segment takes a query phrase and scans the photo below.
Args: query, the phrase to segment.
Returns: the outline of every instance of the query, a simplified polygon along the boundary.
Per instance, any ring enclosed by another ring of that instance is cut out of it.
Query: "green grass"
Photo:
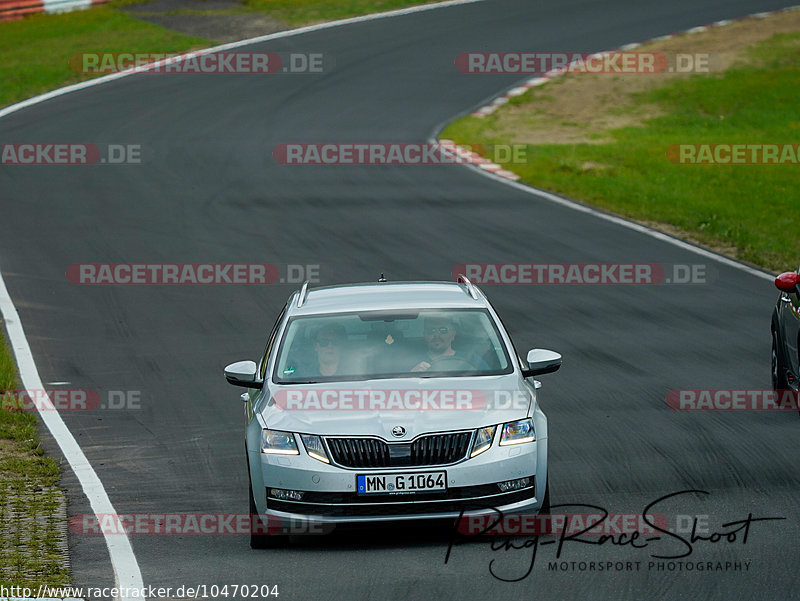
[[[669,162],[664,154],[670,144],[721,143],[797,143],[800,127],[797,99],[800,94],[800,34],[777,35],[753,47],[747,64],[741,63],[719,75],[696,75],[635,96],[639,102],[654,103],[662,109],[662,116],[647,120],[643,127],[631,127],[609,131],[612,143],[528,146],[526,163],[505,165],[521,176],[522,181],[637,220],[656,221],[680,228],[690,237],[714,247],[734,247],[736,257],[772,270],[796,269],[800,250],[800,165],[686,165]],[[441,135],[457,142],[492,144],[514,142],[491,133],[497,117],[477,118],[468,116],[450,125]],[[537,99],[535,95],[527,94],[513,101],[535,115]],[[605,167],[586,169],[586,163],[597,163]]]
[[[255,12],[266,15],[283,22],[290,27],[294,27],[342,19],[371,13],[388,11],[418,5],[433,3],[437,0],[353,0],[348,2],[340,0],[243,0],[243,6],[234,8],[205,10],[201,7],[190,9],[185,8],[159,12],[136,12],[141,15],[163,14],[172,15],[219,15],[249,13]],[[114,6],[138,3],[139,0],[114,0]]]
[[[0,391],[15,389],[17,383],[17,374],[16,365],[10,349],[5,342],[4,333],[0,330],[0,356]]]
[[[187,36],[132,18],[125,13],[108,6],[100,6],[89,10],[57,15],[35,15],[22,20],[0,23],[0,56],[4,57],[0,65],[0,105],[7,105],[67,84],[91,78],[91,75],[78,73],[70,67],[70,59],[73,55],[84,52],[177,52],[210,45],[208,40]]]
[[[20,586],[37,587],[42,584],[63,586],[69,583],[70,578],[62,548],[59,544],[60,534],[59,529],[63,524],[63,517],[59,517],[66,503],[64,493],[55,486],[61,474],[57,461],[43,454],[37,428],[37,418],[34,413],[4,409],[10,404],[7,392],[0,406],[0,550],[0,586]],[[13,391],[19,387],[15,363],[4,336],[0,321],[0,391]]]
[[[0,56],[4,57],[0,65],[0,106],[5,106],[65,85],[94,77],[90,74],[77,73],[70,66],[70,59],[73,55],[84,52],[174,53],[214,45],[213,41],[202,38],[187,36],[138,19],[119,9],[123,6],[135,3],[135,0],[116,0],[109,5],[95,7],[89,10],[56,15],[37,14],[21,20],[0,23]],[[246,0],[241,8],[207,11],[201,9],[169,11],[165,14],[204,15],[226,15],[245,12],[260,12],[279,20],[292,27],[426,3],[420,0]]]
[[[263,12],[294,27],[308,24],[345,18],[376,12],[381,12],[410,6],[431,3],[425,0],[243,0],[249,8]]]

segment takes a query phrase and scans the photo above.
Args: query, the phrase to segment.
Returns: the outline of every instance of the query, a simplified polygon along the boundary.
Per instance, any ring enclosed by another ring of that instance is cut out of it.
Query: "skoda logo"
[[[406,433],[406,429],[402,426],[396,426],[391,431],[392,435],[399,438],[403,437]]]

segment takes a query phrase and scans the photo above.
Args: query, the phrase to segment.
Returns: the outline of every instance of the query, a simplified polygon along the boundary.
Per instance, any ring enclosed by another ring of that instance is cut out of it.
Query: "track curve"
[[[241,453],[241,403],[220,375],[226,361],[258,355],[272,320],[294,287],[77,287],[64,278],[68,264],[87,262],[260,262],[319,265],[324,283],[373,280],[383,271],[392,279],[442,279],[464,262],[576,262],[709,263],[686,250],[555,204],[459,167],[282,167],[271,159],[275,145],[290,142],[424,142],[436,126],[516,82],[513,76],[468,76],[452,68],[457,53],[473,50],[601,50],[718,20],[783,6],[768,0],[698,0],[667,3],[497,0],[354,24],[256,44],[254,50],[322,52],[335,58],[336,69],[323,75],[133,76],[38,104],[0,119],[0,138],[4,143],[66,141],[142,145],[143,165],[1,168],[0,175],[6,234],[0,241],[2,272],[26,329],[43,380],[98,390],[141,390],[141,410],[71,413],[63,416],[121,512],[246,512],[246,470]],[[499,554],[483,543],[457,547],[446,566],[447,536],[439,532],[357,534],[298,544],[282,552],[251,552],[242,536],[136,536],[131,539],[147,585],[168,586],[207,584],[278,584],[283,599],[519,598],[543,593],[565,599],[797,598],[792,556],[798,532],[797,492],[800,486],[791,443],[799,437],[796,414],[673,413],[663,402],[668,390],[682,388],[765,388],[769,386],[769,313],[776,294],[768,283],[729,266],[715,265],[713,282],[702,286],[485,287],[520,349],[536,346],[562,351],[565,367],[544,380],[543,403],[549,419],[553,502],[593,503],[615,511],[637,511],[664,494],[690,488],[708,490],[712,497],[669,509],[710,515],[713,523],[744,518],[748,512],[787,517],[780,527],[755,528],[747,545],[705,547],[697,556],[708,561],[751,561],[749,570],[731,573],[549,571],[541,560],[530,577],[515,583],[499,582],[488,573],[491,559],[504,575],[523,574],[531,557],[524,552]],[[98,537],[71,536],[76,584],[110,586],[113,582],[104,545]],[[650,560],[641,550],[580,547],[568,551],[568,560]],[[71,515],[88,511],[68,473]]]

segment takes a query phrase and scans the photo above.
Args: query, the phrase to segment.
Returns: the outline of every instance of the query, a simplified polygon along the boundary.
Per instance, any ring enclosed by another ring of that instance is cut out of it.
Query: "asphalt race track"
[[[429,528],[393,528],[302,538],[283,550],[251,551],[245,536],[131,536],[145,585],[278,584],[282,601],[480,599],[772,599],[799,598],[796,565],[800,484],[795,456],[800,426],[796,412],[676,412],[664,403],[670,389],[769,388],[769,317],[777,292],[768,280],[455,166],[281,166],[271,156],[276,144],[295,142],[423,142],[449,120],[515,83],[515,76],[461,74],[452,64],[457,53],[478,50],[598,51],[724,19],[786,6],[786,2],[762,0],[593,1],[494,0],[316,31],[247,47],[252,51],[320,52],[335,59],[335,68],[323,74],[225,75],[136,75],[47,101],[0,119],[0,142],[80,142],[142,145],[141,165],[19,166],[0,168],[0,192],[6,221],[0,242],[1,272],[22,318],[43,382],[69,382],[71,388],[141,391],[141,409],[65,412],[63,417],[97,471],[118,513],[247,512],[247,476],[242,447],[243,418],[239,392],[225,383],[221,368],[234,360],[259,357],[272,322],[295,286],[76,286],[64,277],[69,264],[112,262],[232,262],[319,265],[322,284],[375,280],[383,271],[389,279],[448,279],[455,264],[475,262],[704,264],[710,275],[707,284],[635,286],[483,286],[521,350],[536,347],[556,349],[565,356],[562,371],[543,377],[542,403],[548,417],[552,502],[600,505],[611,512],[638,512],[663,495],[692,488],[709,492],[670,499],[659,506],[664,514],[707,515],[711,530],[746,517],[784,517],[784,522],[753,522],[746,542],[698,542],[687,562],[740,562],[741,568],[716,571],[647,566],[653,555],[681,555],[686,547],[672,539],[643,548],[572,543],[562,550],[562,562],[640,561],[639,570],[547,569],[556,546],[543,547],[527,579],[501,581],[521,578],[531,565],[531,549],[493,551],[485,540],[457,546],[445,566],[448,532]],[[102,536],[70,535],[75,583],[86,586],[113,586],[113,572]],[[73,474],[65,472],[72,516],[90,510]]]

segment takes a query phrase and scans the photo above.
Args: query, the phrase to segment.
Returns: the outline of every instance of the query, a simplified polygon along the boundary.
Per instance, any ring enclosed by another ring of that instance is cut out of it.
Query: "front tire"
[[[249,483],[249,504],[251,520],[250,545],[251,549],[263,549],[280,547],[285,545],[288,540],[288,535],[270,534],[265,534],[259,533],[266,531],[266,527],[258,511],[254,498],[252,486],[252,480]],[[249,479],[249,469],[248,471],[248,481]]]
[[[251,481],[249,484],[249,507],[251,523],[250,542],[250,547],[253,549],[262,549],[269,547],[268,535],[260,534],[256,532],[261,530],[262,524],[254,498]]]
[[[549,515],[551,510],[550,496],[549,473],[546,479],[546,488],[544,497],[542,505],[539,511],[539,515]]]
[[[786,366],[783,362],[781,356],[777,333],[773,330],[772,335],[771,368],[771,377],[773,390],[777,392],[781,392],[789,390],[794,390],[787,379],[786,375],[787,371]],[[794,400],[800,413],[800,395],[795,390],[794,395]]]
[[[787,390],[789,387],[786,377],[786,368],[781,357],[777,333],[773,330],[772,335],[771,368],[771,372],[772,386],[775,391]]]

